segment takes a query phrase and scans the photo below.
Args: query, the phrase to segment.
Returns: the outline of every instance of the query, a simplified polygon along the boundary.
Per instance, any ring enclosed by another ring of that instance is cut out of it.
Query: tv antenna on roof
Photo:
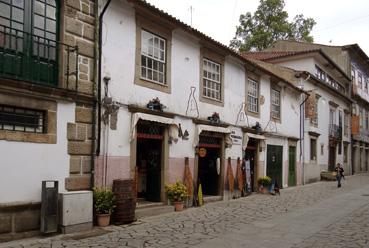
[[[191,5],[189,9],[190,13],[190,25],[192,28],[193,21],[192,23],[193,13],[194,9],[192,5]]]

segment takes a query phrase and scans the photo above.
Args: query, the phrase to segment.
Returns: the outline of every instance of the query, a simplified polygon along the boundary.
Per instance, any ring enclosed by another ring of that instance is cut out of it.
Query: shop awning
[[[230,137],[231,130],[228,128],[221,127],[217,126],[203,125],[197,125],[197,132],[194,138],[194,146],[197,146],[199,141],[199,138],[200,134],[204,131],[220,133],[226,134],[226,139],[225,141],[228,146],[232,144]]]
[[[135,138],[136,134],[136,126],[139,120],[143,120],[148,121],[159,123],[169,125],[169,136],[173,138],[173,140],[178,140],[178,126],[174,121],[174,119],[164,117],[160,116],[142,113],[135,113],[132,115],[131,132],[131,136],[130,141],[131,141]]]
[[[248,145],[249,138],[252,138],[260,140],[264,140],[266,139],[265,136],[251,133],[244,133],[243,140],[242,144],[243,142],[242,148],[244,151],[247,147],[247,143]]]

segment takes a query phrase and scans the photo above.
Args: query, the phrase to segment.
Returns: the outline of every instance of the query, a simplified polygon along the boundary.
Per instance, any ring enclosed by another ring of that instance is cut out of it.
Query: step
[[[205,204],[208,203],[212,202],[221,201],[223,200],[223,197],[221,196],[203,196],[203,201]]]
[[[164,205],[163,203],[159,203],[161,205],[158,205],[158,203],[153,204],[154,205],[149,206],[145,204],[147,206],[139,206],[136,208],[135,215],[136,219],[158,215],[167,213],[175,211],[174,210],[174,206],[168,205]]]
[[[321,180],[328,181],[335,181],[336,179],[336,174],[333,172],[328,171],[324,171],[322,172],[321,173]]]

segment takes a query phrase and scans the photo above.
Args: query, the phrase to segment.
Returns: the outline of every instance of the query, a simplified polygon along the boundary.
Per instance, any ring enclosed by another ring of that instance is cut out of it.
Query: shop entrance
[[[250,189],[246,189],[251,192],[255,192],[257,189],[257,179],[256,181],[257,175],[257,164],[256,160],[257,148],[257,142],[254,138],[250,138],[247,145],[245,152],[244,161],[245,159],[245,174],[250,173],[249,177],[246,174],[246,178],[251,178],[250,179]]]
[[[220,190],[221,182],[220,178],[221,154],[221,149],[222,139],[217,137],[205,136],[200,136],[199,148],[198,159],[198,183],[201,183],[203,195],[207,195],[214,196],[220,195]]]
[[[334,171],[336,162],[336,145],[334,144],[330,144],[329,149],[329,153],[328,157],[329,155],[328,162],[328,170],[330,171]]]
[[[162,161],[163,139],[164,138],[163,133],[164,127],[159,126],[152,123],[141,123],[137,125],[137,158],[136,162],[137,172],[137,196],[139,201],[161,202],[161,181]]]

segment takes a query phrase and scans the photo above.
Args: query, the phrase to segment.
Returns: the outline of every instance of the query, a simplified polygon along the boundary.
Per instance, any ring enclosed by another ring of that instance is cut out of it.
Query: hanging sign
[[[199,157],[205,157],[207,152],[206,148],[200,148],[198,153],[199,155]]]

